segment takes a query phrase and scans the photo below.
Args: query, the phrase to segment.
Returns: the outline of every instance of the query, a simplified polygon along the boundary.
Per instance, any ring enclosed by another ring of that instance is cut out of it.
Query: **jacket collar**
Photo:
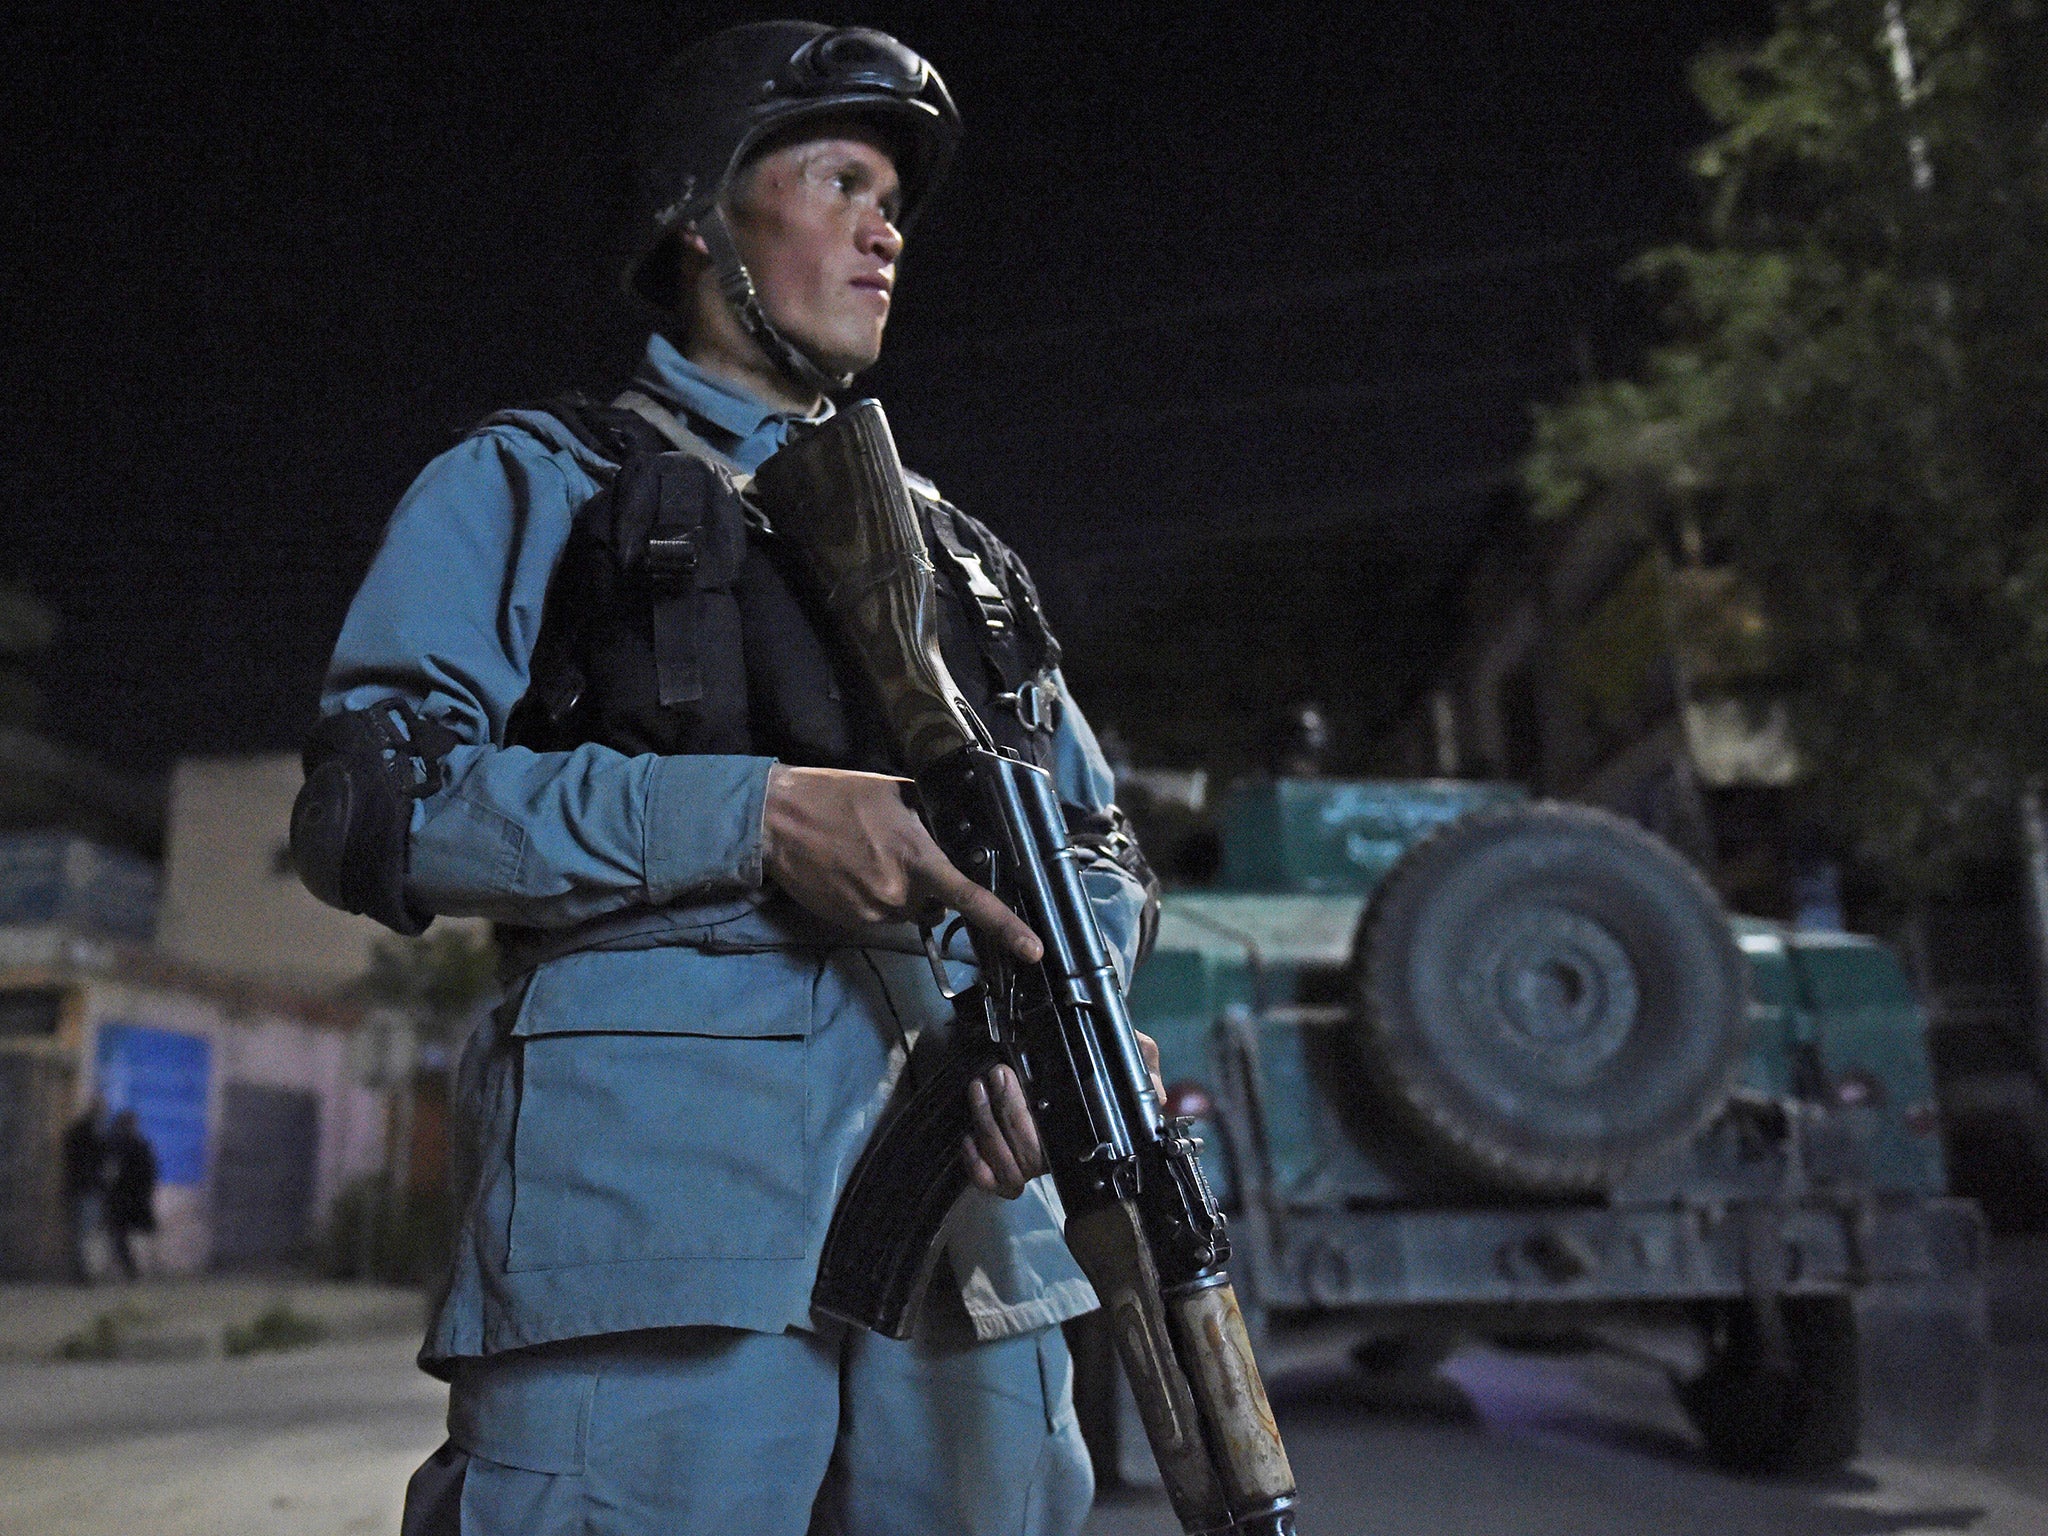
[[[633,384],[684,415],[718,447],[729,450],[744,449],[762,438],[770,452],[780,445],[792,423],[814,423],[828,419],[835,411],[828,398],[817,412],[807,416],[774,407],[703,370],[688,359],[662,334],[651,335]]]

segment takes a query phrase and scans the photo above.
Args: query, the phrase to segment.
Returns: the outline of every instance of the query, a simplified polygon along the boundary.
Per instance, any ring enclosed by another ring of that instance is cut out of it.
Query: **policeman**
[[[946,861],[904,804],[877,736],[777,559],[772,533],[741,496],[748,474],[879,354],[905,231],[947,163],[959,124],[940,77],[910,49],[875,31],[779,21],[727,30],[658,74],[637,137],[646,216],[626,282],[665,316],[628,391],[608,408],[576,402],[500,415],[428,466],[400,504],[338,639],[293,830],[301,876],[322,898],[415,932],[435,913],[482,915],[500,925],[507,999],[466,1045],[459,1074],[461,1229],[420,1363],[451,1383],[449,1438],[408,1488],[406,1536],[437,1532],[1074,1532],[1092,1496],[1059,1323],[1096,1305],[1060,1236],[1060,1214],[1016,1080],[1002,1067],[974,1087],[970,1173],[916,1337],[901,1344],[815,1318],[807,1304],[836,1196],[900,1075],[914,1073],[949,1018],[910,920],[948,906],[1028,960],[1040,947],[1026,926]],[[1134,960],[1149,881],[1117,819],[1101,751],[1066,691],[1028,576],[993,535],[916,481],[939,581],[947,661],[1005,744],[1047,767],[1094,857],[1084,877],[1125,975]]]

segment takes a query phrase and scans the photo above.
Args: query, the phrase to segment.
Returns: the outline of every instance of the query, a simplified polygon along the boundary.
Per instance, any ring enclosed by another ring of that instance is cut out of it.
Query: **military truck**
[[[1947,1197],[1923,1016],[1892,953],[1872,940],[1729,916],[1693,866],[1633,824],[1589,807],[1539,802],[1500,784],[1280,780],[1241,785],[1218,808],[1222,865],[1213,885],[1166,895],[1156,946],[1130,991],[1136,1024],[1159,1041],[1172,1111],[1195,1119],[1207,1170],[1231,1219],[1232,1271],[1264,1354],[1337,1332],[1363,1371],[1426,1370],[1460,1342],[1621,1349],[1660,1363],[1713,1459],[1742,1472],[1818,1472],[1855,1455],[1866,1416],[1884,1419],[1888,1442],[1935,1450],[1979,1448],[1989,1433],[1981,1219],[1974,1203]],[[1098,1324],[1075,1329],[1079,1406],[1101,1476],[1144,1481],[1146,1456]]]

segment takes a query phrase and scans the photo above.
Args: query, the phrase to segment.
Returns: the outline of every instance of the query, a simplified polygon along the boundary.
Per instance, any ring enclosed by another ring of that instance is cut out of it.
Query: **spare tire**
[[[1542,803],[1479,812],[1449,824],[1410,849],[1378,888],[1361,919],[1352,955],[1358,1006],[1352,1028],[1369,1102],[1358,1105],[1381,1147],[1397,1146],[1399,1170],[1442,1193],[1474,1187],[1552,1197],[1597,1196],[1636,1167],[1694,1135],[1724,1101],[1746,1043],[1746,969],[1714,892],[1681,856],[1628,821],[1587,807]]]

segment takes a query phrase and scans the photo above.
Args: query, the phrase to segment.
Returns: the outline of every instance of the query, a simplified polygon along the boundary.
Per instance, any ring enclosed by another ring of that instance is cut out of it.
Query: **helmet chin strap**
[[[692,225],[703,240],[722,294],[745,330],[778,369],[802,387],[823,394],[844,390],[852,384],[853,374],[829,374],[774,326],[763,311],[752,277],[738,251],[722,209],[715,205]]]

